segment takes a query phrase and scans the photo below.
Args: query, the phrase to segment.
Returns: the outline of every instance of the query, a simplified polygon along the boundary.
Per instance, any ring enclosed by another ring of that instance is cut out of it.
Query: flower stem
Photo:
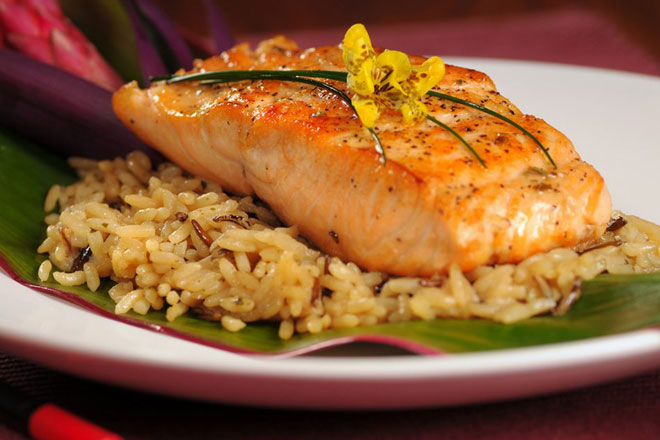
[[[380,155],[380,161],[383,166],[387,165],[386,164],[386,156],[382,144],[378,135],[373,128],[368,128],[369,131],[374,139],[376,143],[376,150]]]

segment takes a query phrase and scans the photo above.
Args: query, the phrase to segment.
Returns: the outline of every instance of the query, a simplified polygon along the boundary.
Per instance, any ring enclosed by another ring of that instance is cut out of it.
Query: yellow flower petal
[[[363,98],[356,94],[352,99],[352,103],[363,125],[369,128],[373,128],[377,119],[379,118],[380,114],[380,110],[376,102],[372,99],[367,98]]]
[[[355,74],[349,72],[347,79],[347,84],[349,89],[360,95],[370,95],[374,93],[375,87],[374,89],[373,66],[373,59],[366,59],[361,65],[361,69]]]
[[[400,83],[406,80],[410,75],[412,71],[412,66],[407,55],[403,52],[392,50],[386,50],[376,57],[376,68],[379,74],[378,82],[381,82],[380,86],[387,84],[404,93]]]
[[[368,34],[365,27],[361,24],[355,24],[348,29],[345,35],[343,42],[343,57],[346,68],[351,74],[358,75],[363,69],[363,65],[366,60],[373,60],[376,56],[374,51]]]
[[[443,61],[438,57],[431,57],[424,62],[421,66],[415,66],[413,69],[414,74],[410,77],[409,81],[415,92],[418,96],[423,96],[442,79],[445,73],[445,66]]]
[[[355,24],[346,32],[343,42],[343,58],[348,72],[347,81],[349,90],[354,93],[352,102],[361,121],[367,128],[372,128],[384,109],[389,108],[400,110],[405,123],[409,124],[418,123],[426,117],[428,111],[420,98],[442,79],[446,70],[443,61],[436,56],[427,60],[420,66],[412,66],[407,54],[393,50],[386,50],[376,56],[366,29],[362,24]]]
[[[416,99],[411,99],[401,105],[400,110],[402,114],[404,123],[407,124],[415,124],[421,122],[425,118],[428,113],[428,110],[424,103]]]

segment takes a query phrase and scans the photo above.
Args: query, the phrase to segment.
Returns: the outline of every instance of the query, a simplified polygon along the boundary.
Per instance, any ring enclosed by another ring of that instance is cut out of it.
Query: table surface
[[[35,397],[54,401],[72,411],[122,435],[127,439],[248,439],[359,439],[363,440],[444,439],[520,439],[569,440],[617,439],[636,440],[660,438],[660,370],[645,375],[585,389],[529,399],[463,407],[386,412],[309,412],[251,408],[194,402],[136,392],[79,379],[47,369],[13,357],[0,355],[0,380],[13,384]],[[21,440],[25,437],[10,426],[0,426],[0,437],[4,440]]]
[[[645,439],[660,438],[660,370],[613,383],[555,395],[515,401],[464,407],[388,412],[304,412],[240,407],[193,402],[142,393],[92,382],[56,372],[6,354],[0,354],[0,380],[14,385],[35,397],[55,402],[130,439],[181,439],[185,438],[262,439],[316,438],[320,440],[353,438],[368,439],[480,438],[571,439]],[[388,25],[369,28],[375,45],[417,53],[521,59],[558,62],[618,69],[660,76],[660,61],[635,43],[620,29],[606,18],[586,11],[570,9],[532,16],[512,17],[497,22],[481,19],[452,22]],[[341,28],[292,32],[292,36],[302,46],[334,44],[343,36]],[[7,440],[27,438],[11,420],[0,420],[0,438]],[[256,42],[268,35],[242,35],[239,39]]]

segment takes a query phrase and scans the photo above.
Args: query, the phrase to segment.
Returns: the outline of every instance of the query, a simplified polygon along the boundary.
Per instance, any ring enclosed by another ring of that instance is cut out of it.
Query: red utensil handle
[[[28,424],[28,429],[31,436],[38,440],[121,440],[121,437],[74,415],[52,404],[44,404],[35,410],[30,417]]]

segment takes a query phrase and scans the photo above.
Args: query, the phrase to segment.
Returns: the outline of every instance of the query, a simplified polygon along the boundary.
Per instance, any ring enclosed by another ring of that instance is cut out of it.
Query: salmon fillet
[[[409,276],[427,276],[444,272],[455,262],[465,271],[484,264],[517,262],[533,254],[559,247],[569,247],[601,236],[611,215],[610,197],[600,173],[582,160],[567,137],[541,119],[524,114],[498,92],[487,74],[447,65],[446,74],[435,90],[481,104],[512,119],[534,134],[548,149],[558,166],[555,170],[535,143],[511,125],[477,110],[429,96],[423,99],[431,115],[458,131],[487,163],[487,169],[449,132],[427,120],[415,126],[404,125],[398,112],[386,111],[376,125],[388,159],[383,167],[371,136],[342,98],[312,85],[271,80],[209,85],[158,82],[144,90],[131,82],[116,92],[112,101],[117,116],[143,140],[191,173],[218,183],[235,194],[254,195],[265,201],[286,224],[297,225],[301,233],[322,250],[370,270]],[[345,70],[339,47],[323,47],[300,50],[292,41],[280,37],[265,41],[254,51],[242,44],[218,56],[196,62],[194,71],[249,69],[306,69]],[[410,57],[413,64],[423,63],[424,57]],[[339,88],[346,91],[345,84],[334,83]]]

